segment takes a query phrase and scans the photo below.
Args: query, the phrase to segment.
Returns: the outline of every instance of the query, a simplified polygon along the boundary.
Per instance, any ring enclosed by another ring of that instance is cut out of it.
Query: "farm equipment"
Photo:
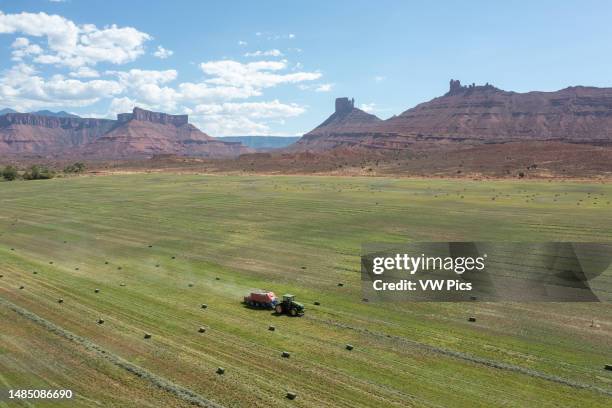
[[[274,309],[278,303],[278,299],[274,292],[261,290],[263,291],[252,291],[249,295],[244,297],[244,303],[252,307],[261,308]]]
[[[284,294],[282,300],[282,301],[275,306],[275,312],[278,314],[287,314],[291,316],[302,316],[304,313],[304,305],[300,303],[295,301],[295,296],[290,294]]]

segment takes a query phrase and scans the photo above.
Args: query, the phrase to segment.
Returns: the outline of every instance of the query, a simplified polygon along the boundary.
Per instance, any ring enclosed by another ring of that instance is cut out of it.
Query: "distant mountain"
[[[9,108],[5,108],[5,109],[0,110],[0,115],[3,115],[9,113],[16,113],[18,112],[14,110]]]
[[[267,150],[283,148],[289,146],[301,138],[298,136],[284,136],[280,137],[274,136],[225,136],[218,139],[225,141],[239,142],[248,147],[258,150]]]
[[[75,118],[79,118],[79,116],[64,111],[54,112],[47,110],[39,110],[41,111],[31,112],[30,113],[37,115],[53,117],[64,117]]]
[[[381,149],[413,149],[426,144],[430,146],[451,145],[471,145],[527,141],[558,141],[599,145],[612,145],[612,88],[603,88],[576,86],[553,92],[534,92],[521,93],[505,91],[488,84],[463,86],[458,80],[451,80],[449,90],[446,94],[407,110],[399,115],[383,121],[368,117],[366,113],[356,109],[344,98],[336,99],[336,112],[319,126],[303,136],[294,146],[300,150],[324,150],[337,147],[361,147]]]
[[[0,154],[11,155],[29,155],[33,154],[54,157],[91,157],[104,159],[148,157],[158,154],[172,154],[184,156],[217,157],[232,157],[253,151],[238,142],[220,141],[209,136],[188,123],[188,115],[172,115],[135,108],[132,113],[119,114],[117,120],[82,118],[74,116],[50,116],[45,114],[23,113],[10,113],[0,116]]]

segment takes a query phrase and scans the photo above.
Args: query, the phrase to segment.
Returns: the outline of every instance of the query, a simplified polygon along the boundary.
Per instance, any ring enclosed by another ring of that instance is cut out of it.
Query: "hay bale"
[[[470,295],[470,300],[475,301],[473,300],[477,300],[477,297],[472,295],[471,297]]]
[[[22,285],[18,288],[20,289],[24,289],[24,286]]]
[[[144,339],[149,339],[153,336],[151,334],[147,333],[144,334]]]
[[[64,300],[61,298],[59,298],[58,301],[58,303],[61,303],[59,304],[63,303]]]
[[[121,281],[120,286],[122,286],[122,287],[126,286],[126,284],[122,282]]]
[[[222,367],[218,367],[216,371],[217,374],[222,375],[225,373],[225,369]]]
[[[176,259],[176,257],[174,256],[172,256],[171,259]]]
[[[604,367],[605,370],[612,371],[612,364],[606,364]]]
[[[220,280],[220,278],[218,277],[214,278],[217,280]]]
[[[338,283],[337,285],[338,287],[342,287],[345,285],[342,283]]]
[[[76,269],[78,272],[79,268],[80,267],[75,267],[75,271]]]
[[[116,268],[118,269],[116,270],[122,270],[122,267],[120,266]]]
[[[367,298],[362,298],[362,301],[365,302],[369,302],[369,299]]]
[[[476,322],[476,318],[474,317],[469,317],[468,320],[470,322]]]
[[[207,307],[207,304],[202,304],[201,307],[203,309],[207,309],[208,305]]]
[[[49,264],[53,264],[54,262],[53,261],[49,261]]]
[[[38,274],[38,272],[37,271],[33,271],[33,274]]]
[[[104,320],[100,318],[99,320],[98,318],[98,324],[103,324],[105,321]]]
[[[350,344],[346,344],[345,348],[350,351],[353,350],[354,346]]]
[[[206,331],[205,327],[200,327],[198,330],[199,333],[204,333]]]
[[[194,285],[194,283],[188,283],[188,287],[193,287]]]
[[[94,290],[95,293],[99,293],[101,291],[97,288],[95,289]]]
[[[275,326],[271,325],[268,327],[269,332],[270,331],[275,331]]]
[[[161,265],[157,264],[156,263],[155,267],[159,267]]]
[[[290,353],[286,351],[283,351],[281,355],[284,358],[288,358],[290,357]]]
[[[314,305],[319,306],[320,304],[320,302],[319,301],[315,301],[314,304]]]
[[[109,264],[109,262],[107,261],[105,261],[104,264]]]
[[[297,398],[297,394],[293,392],[287,392],[286,397],[287,399],[292,400],[296,399]]]
[[[0,278],[3,278],[5,276],[2,274],[0,274]]]
[[[152,248],[152,245],[148,245],[148,248]]]

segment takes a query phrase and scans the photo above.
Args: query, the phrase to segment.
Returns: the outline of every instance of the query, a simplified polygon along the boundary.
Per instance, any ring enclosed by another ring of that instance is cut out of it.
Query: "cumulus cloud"
[[[38,55],[43,52],[42,48],[37,44],[31,44],[28,38],[22,37],[17,37],[10,47],[13,49],[12,54],[12,61],[22,61],[26,57],[33,55]]]
[[[153,54],[156,57],[162,59],[166,59],[173,55],[174,52],[170,50],[164,48],[163,46],[159,45],[156,50]]]
[[[46,39],[46,47],[33,57],[33,61],[39,63],[61,65],[76,68],[87,65],[94,65],[100,62],[108,62],[114,64],[120,64],[131,62],[144,53],[144,44],[151,36],[132,27],[119,27],[115,25],[99,28],[92,24],[79,25],[59,15],[50,15],[43,12],[37,13],[24,12],[17,14],[5,14],[0,10],[0,34],[15,34]]]
[[[381,82],[385,80],[387,78],[383,76],[375,76],[374,79],[375,82]]]
[[[245,41],[240,40],[239,42],[238,40],[238,45],[243,46],[245,46],[249,44]]]
[[[69,76],[79,78],[96,78],[100,76],[99,72],[94,69],[87,67],[81,67],[74,71],[69,73]]]
[[[317,72],[307,72],[277,73],[287,68],[287,61],[259,61],[246,64],[231,60],[219,60],[200,64],[200,67],[205,74],[213,77],[205,80],[205,82],[216,85],[227,86],[262,88],[267,88],[276,86],[281,84],[302,82],[316,80],[321,77],[321,73]]]
[[[314,90],[316,91],[314,92],[328,92],[332,90],[334,84],[328,83],[325,84],[321,84],[317,86]]]
[[[6,71],[0,78],[0,98],[8,105],[18,109],[27,109],[40,107],[67,106],[73,107],[90,105],[102,99],[122,92],[122,87],[117,81],[103,80],[82,81],[77,79],[70,79],[60,75],[54,75],[47,79],[40,76],[34,68],[28,65],[21,63]]]
[[[280,50],[276,49],[272,49],[266,51],[258,50],[254,52],[248,52],[243,55],[246,57],[266,57],[264,56],[279,57],[283,55],[283,54]]]
[[[376,103],[365,103],[360,105],[360,109],[366,112],[371,113],[375,111],[376,111]]]

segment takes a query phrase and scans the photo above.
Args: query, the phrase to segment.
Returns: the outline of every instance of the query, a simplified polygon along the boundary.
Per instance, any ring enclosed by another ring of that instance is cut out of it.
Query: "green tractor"
[[[304,305],[300,303],[295,301],[295,296],[290,294],[284,294],[282,300],[282,301],[275,306],[275,312],[278,314],[286,314],[292,316],[302,316],[304,313]]]

